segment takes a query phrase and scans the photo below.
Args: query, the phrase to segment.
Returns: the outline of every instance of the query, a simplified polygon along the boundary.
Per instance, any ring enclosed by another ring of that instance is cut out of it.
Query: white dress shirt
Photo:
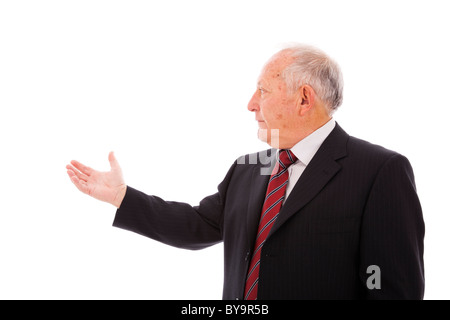
[[[297,182],[309,163],[312,159],[324,141],[335,127],[336,123],[334,119],[332,118],[324,125],[300,141],[290,149],[294,154],[298,160],[288,168],[289,176],[289,180],[287,186],[286,193],[284,201],[286,200]],[[278,152],[277,155],[278,158]]]

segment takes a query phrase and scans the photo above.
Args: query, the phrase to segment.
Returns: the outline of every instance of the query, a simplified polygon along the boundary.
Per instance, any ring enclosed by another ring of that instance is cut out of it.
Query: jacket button
[[[250,252],[247,252],[246,254],[245,261],[248,261],[249,259]]]

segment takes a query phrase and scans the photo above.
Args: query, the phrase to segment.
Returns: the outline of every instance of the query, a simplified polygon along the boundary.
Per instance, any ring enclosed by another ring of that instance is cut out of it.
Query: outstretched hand
[[[119,208],[125,195],[127,187],[124,181],[121,169],[118,162],[115,157],[113,152],[110,152],[108,158],[111,166],[111,170],[107,172],[100,172],[84,165],[77,161],[73,160],[66,166],[68,175],[76,187],[82,192],[95,198],[96,199],[110,203],[118,208]]]

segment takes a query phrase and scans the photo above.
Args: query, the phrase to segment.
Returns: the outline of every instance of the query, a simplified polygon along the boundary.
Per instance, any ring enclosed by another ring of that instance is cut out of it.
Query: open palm
[[[122,201],[126,191],[126,185],[124,181],[121,169],[118,162],[115,157],[113,152],[110,152],[108,158],[111,166],[111,170],[107,172],[101,172],[84,165],[77,161],[72,160],[70,164],[66,166],[68,175],[73,183],[80,191],[93,197],[99,200],[107,202],[119,207]]]

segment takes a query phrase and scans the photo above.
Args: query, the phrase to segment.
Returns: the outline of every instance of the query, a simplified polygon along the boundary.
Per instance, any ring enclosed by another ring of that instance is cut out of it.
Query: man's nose
[[[248,104],[248,110],[252,112],[255,112],[259,110],[259,100],[257,96],[257,93],[259,92],[255,92]]]

